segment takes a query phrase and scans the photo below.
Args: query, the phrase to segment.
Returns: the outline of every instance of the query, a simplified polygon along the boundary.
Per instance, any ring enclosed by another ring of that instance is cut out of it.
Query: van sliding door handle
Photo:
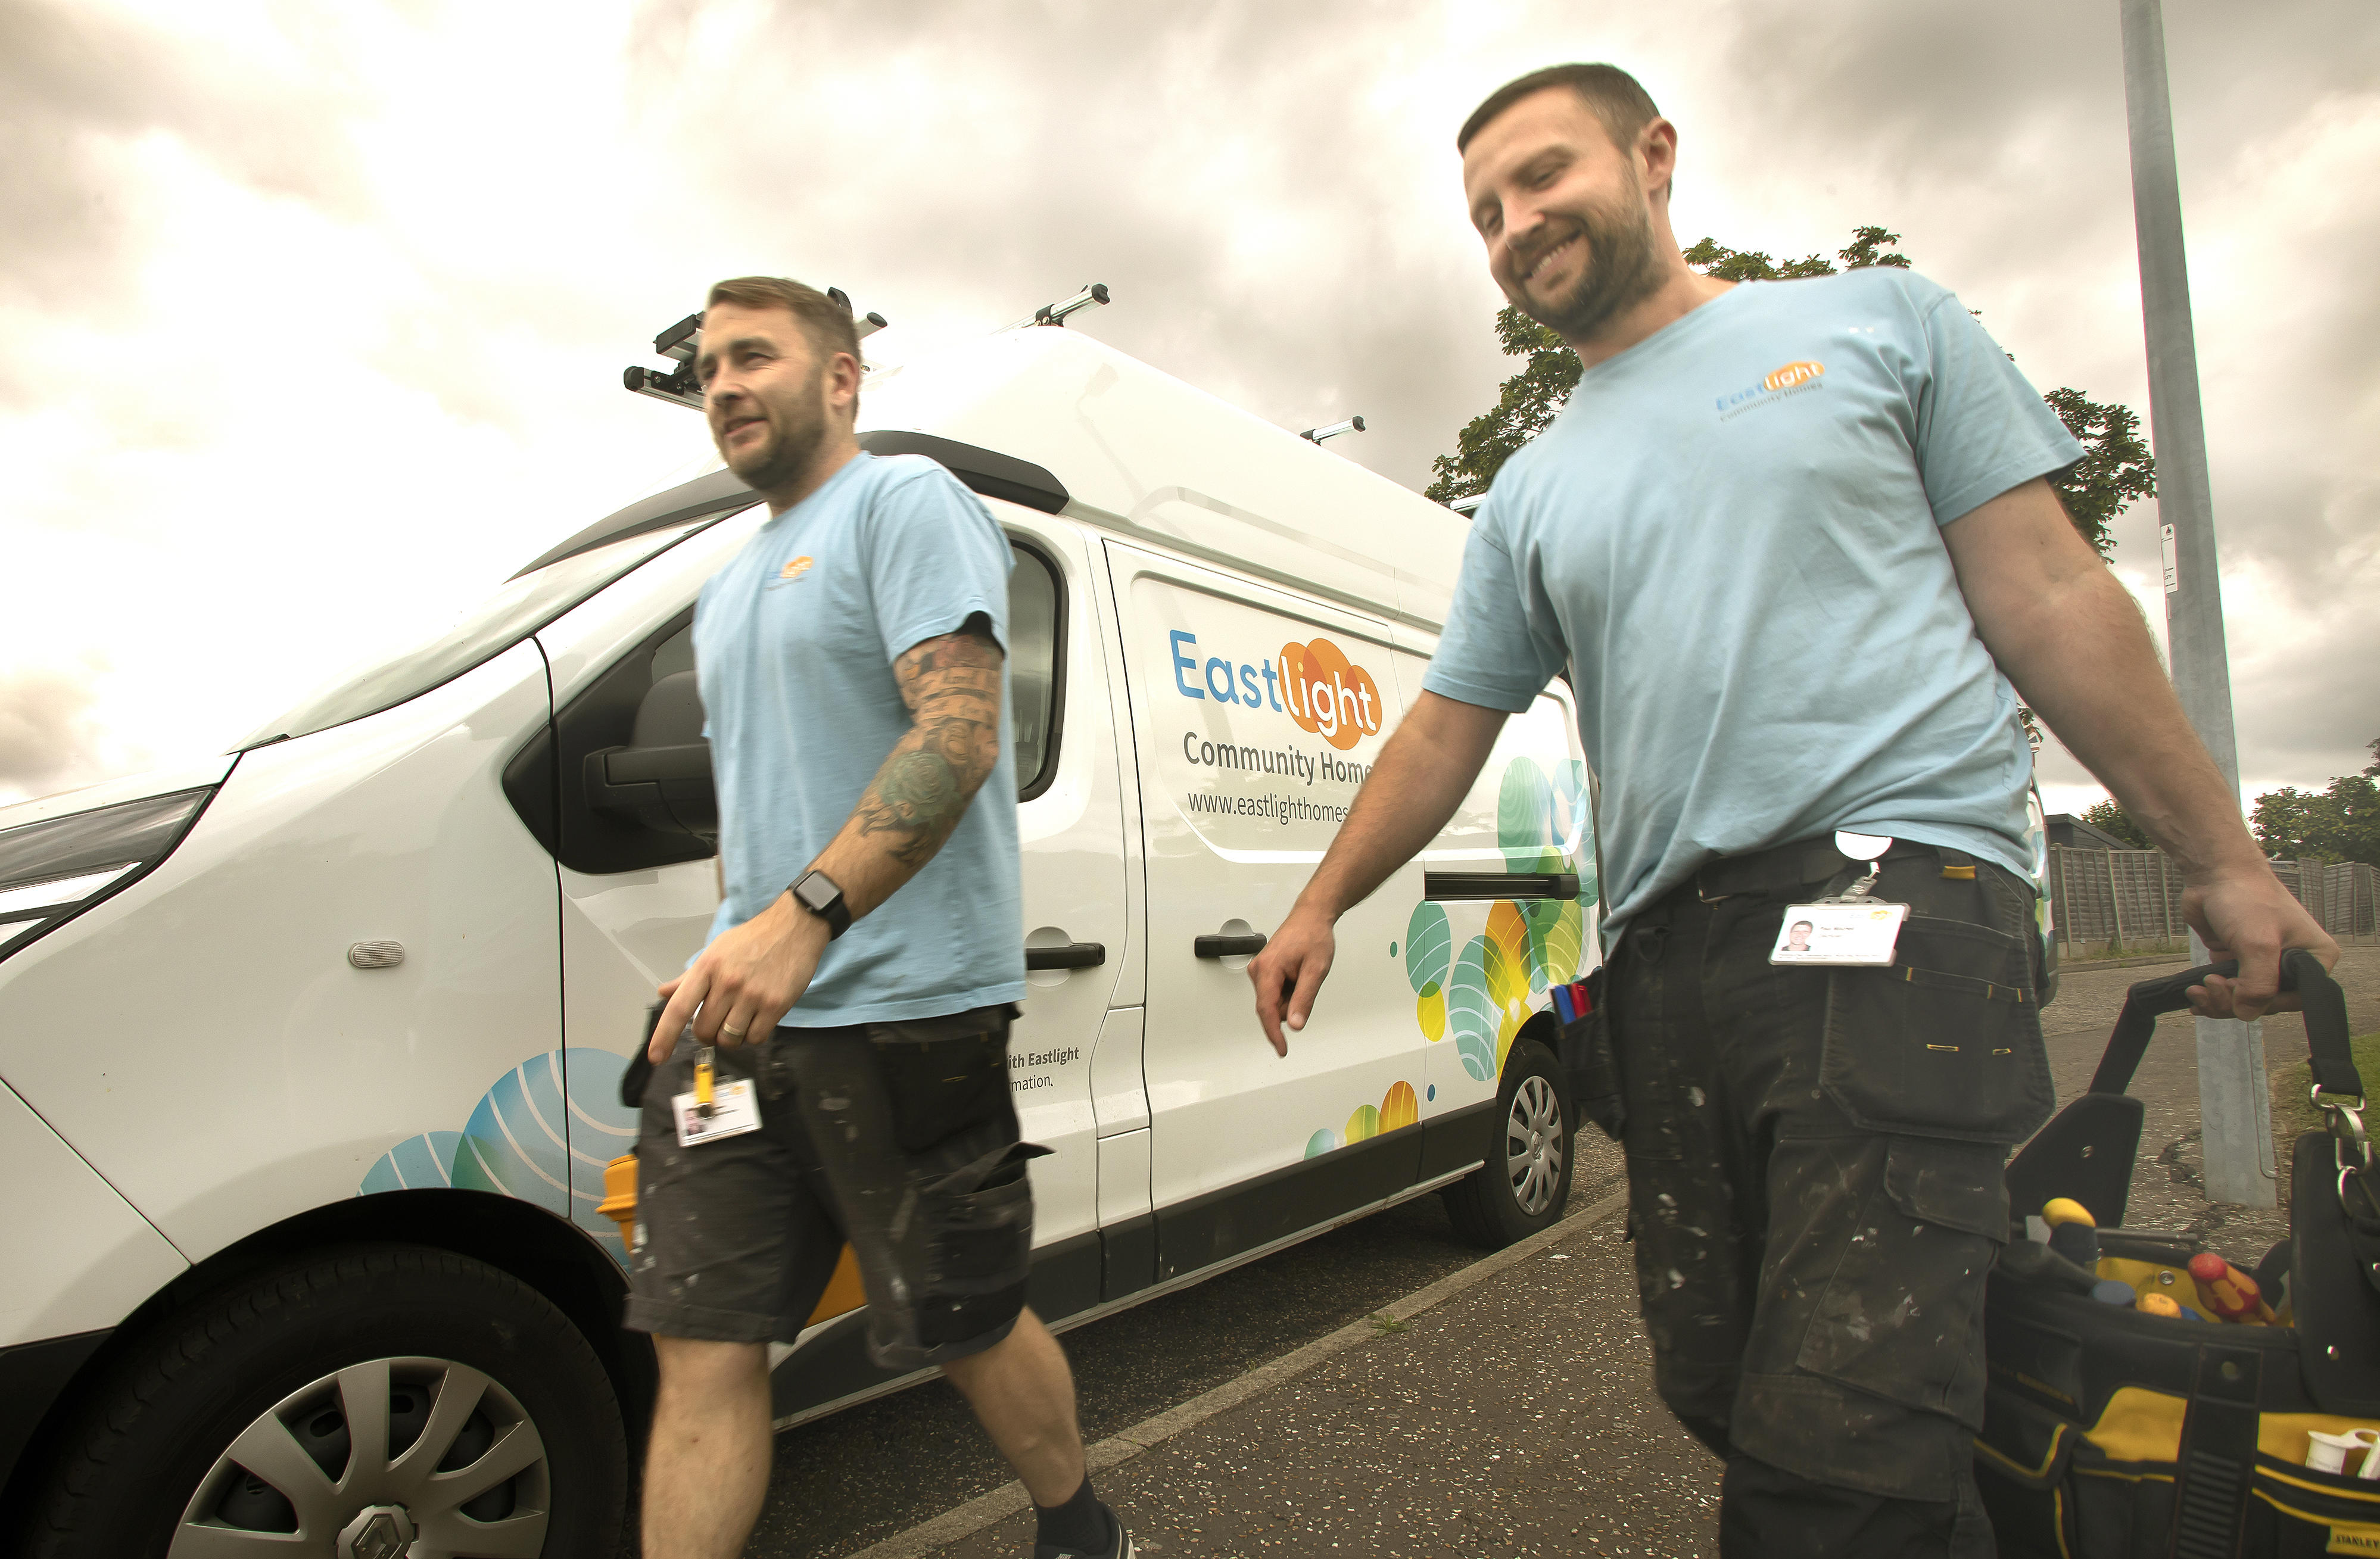
[[[1199,935],[1195,939],[1194,946],[1196,956],[1202,959],[1251,955],[1257,953],[1266,946],[1268,938],[1263,933],[1244,935]]]
[[[1057,946],[1028,947],[1024,950],[1026,971],[1075,969],[1099,966],[1105,962],[1106,950],[1102,943],[1079,941]]]

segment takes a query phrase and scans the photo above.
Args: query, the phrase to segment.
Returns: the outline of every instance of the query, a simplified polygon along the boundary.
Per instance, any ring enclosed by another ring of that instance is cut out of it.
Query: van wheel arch
[[[1571,1190],[1575,1159],[1576,1109],[1554,1053],[1555,1027],[1549,1015],[1540,1013],[1524,1024],[1509,1047],[1499,1082],[1485,1164],[1439,1193],[1457,1234],[1467,1242],[1485,1250],[1501,1249],[1553,1225],[1561,1216]],[[1522,1206],[1508,1170],[1512,1143],[1529,1136],[1531,1125],[1542,1128],[1546,1152],[1552,1157],[1549,1178],[1531,1181],[1547,1204]]]
[[[536,1290],[571,1320],[602,1365],[620,1403],[631,1457],[639,1458],[657,1378],[650,1342],[641,1334],[624,1331],[619,1324],[628,1283],[618,1263],[577,1227],[532,1203],[487,1192],[455,1190],[382,1191],[320,1206],[255,1232],[200,1261],[133,1310],[62,1387],[0,1493],[0,1529],[24,1512],[44,1483],[48,1447],[92,1383],[104,1378],[118,1359],[188,1307],[291,1259],[339,1248],[392,1244],[431,1247],[467,1256],[508,1274]]]

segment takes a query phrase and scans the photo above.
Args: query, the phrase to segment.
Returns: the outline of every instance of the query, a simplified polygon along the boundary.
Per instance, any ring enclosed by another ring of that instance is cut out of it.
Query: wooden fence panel
[[[2189,934],[2181,904],[2183,884],[2180,873],[2161,852],[2101,850],[2052,845],[2049,852],[2053,925],[2058,940],[2068,944],[2131,946],[2184,941]],[[2380,935],[2380,870],[2364,864],[2335,864],[2315,861],[2275,861],[2274,874],[2321,925],[2333,936]]]

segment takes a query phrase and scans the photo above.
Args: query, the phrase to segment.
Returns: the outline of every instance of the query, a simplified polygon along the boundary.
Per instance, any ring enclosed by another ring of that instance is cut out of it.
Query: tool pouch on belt
[[[1614,1025],[1609,1005],[1609,982],[1607,966],[1599,965],[1582,980],[1588,998],[1587,1010],[1558,1030],[1559,1061],[1579,1118],[1591,1120],[1613,1142],[1621,1141],[1626,1116],[1615,1049]]]
[[[1047,1147],[1018,1142],[992,1149],[959,1169],[919,1186],[919,1210],[929,1237],[925,1285],[916,1302],[919,1343],[927,1348],[969,1341],[1013,1319],[1022,1308],[1030,1270],[1033,1213],[1027,1163],[1052,1152]]]

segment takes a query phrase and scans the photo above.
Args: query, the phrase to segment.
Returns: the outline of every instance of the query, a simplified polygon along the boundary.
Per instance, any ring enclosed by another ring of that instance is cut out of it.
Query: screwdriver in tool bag
[[[697,1113],[704,1119],[711,1118],[714,1113],[714,1096],[715,1080],[713,1045],[704,1045],[699,1046],[697,1053],[694,1078]]]
[[[2192,1257],[2187,1265],[2205,1306],[2220,1319],[2229,1323],[2272,1324],[2276,1319],[2274,1311],[2264,1302],[2257,1282],[2212,1251],[2203,1251]]]

